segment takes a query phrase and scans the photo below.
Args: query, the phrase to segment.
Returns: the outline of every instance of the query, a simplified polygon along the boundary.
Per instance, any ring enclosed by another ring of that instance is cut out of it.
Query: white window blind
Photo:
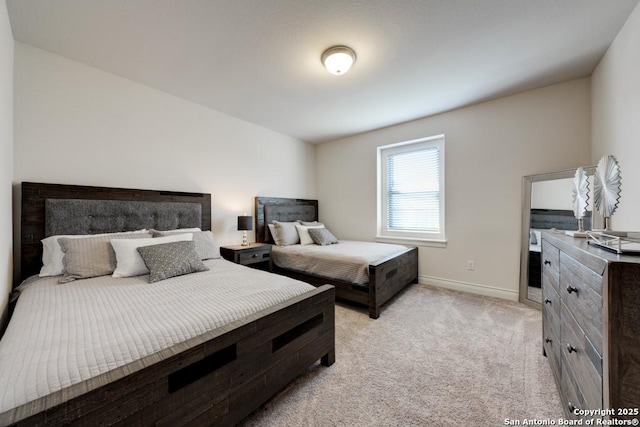
[[[438,136],[378,148],[379,170],[379,196],[378,233],[379,237],[444,240],[444,136]]]

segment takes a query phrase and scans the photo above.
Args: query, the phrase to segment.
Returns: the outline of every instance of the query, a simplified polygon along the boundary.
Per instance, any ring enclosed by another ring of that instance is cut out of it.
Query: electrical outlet
[[[472,260],[468,260],[467,263],[467,270],[475,270],[475,261]]]

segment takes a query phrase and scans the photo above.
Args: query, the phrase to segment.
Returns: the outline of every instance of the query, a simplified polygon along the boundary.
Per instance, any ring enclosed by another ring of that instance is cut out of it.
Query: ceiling
[[[589,76],[639,0],[255,0],[6,0],[15,39],[293,137],[313,143],[327,141],[447,111],[459,107],[584,76]],[[341,43],[355,49],[358,58],[348,75],[333,76],[324,69],[319,59],[324,49]]]

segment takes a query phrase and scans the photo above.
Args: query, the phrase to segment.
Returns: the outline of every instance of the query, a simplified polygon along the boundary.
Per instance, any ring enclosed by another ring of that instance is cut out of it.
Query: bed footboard
[[[70,423],[77,425],[212,425],[233,425],[240,421],[319,360],[327,367],[335,362],[335,327],[334,312],[335,288],[326,285],[152,355],[1,414],[0,425],[58,425]]]
[[[399,255],[387,258],[369,266],[369,293],[368,298],[369,314],[370,318],[377,319],[380,313],[380,307],[405,287],[410,284],[418,282],[418,248],[412,248]]]

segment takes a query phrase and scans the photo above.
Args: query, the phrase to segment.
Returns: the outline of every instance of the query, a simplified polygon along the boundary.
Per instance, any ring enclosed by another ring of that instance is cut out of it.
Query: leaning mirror
[[[523,179],[522,202],[521,258],[519,302],[538,308],[541,307],[542,298],[541,285],[541,233],[545,231],[558,230],[579,230],[579,225],[575,213],[575,184],[576,169],[526,176]],[[602,223],[602,219],[592,215],[591,197],[587,196],[587,212],[583,223],[586,230],[598,227]],[[596,166],[582,167],[590,183],[587,187],[593,189],[593,176]],[[586,185],[580,180],[580,186]],[[582,193],[580,197],[585,198]]]

